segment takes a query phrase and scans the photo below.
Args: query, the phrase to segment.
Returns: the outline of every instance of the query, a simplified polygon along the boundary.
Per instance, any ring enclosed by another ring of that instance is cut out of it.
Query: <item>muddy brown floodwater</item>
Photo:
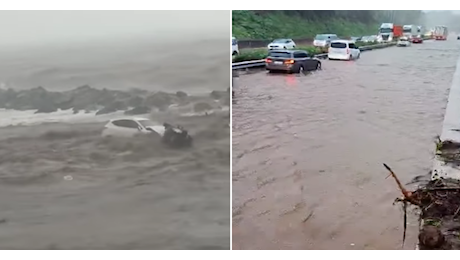
[[[233,218],[233,249],[401,249],[403,219],[400,207],[391,204],[400,193],[392,179],[384,179],[389,175],[381,163],[388,163],[406,184],[416,176],[425,174],[431,169],[434,150],[434,138],[440,131],[449,90],[460,48],[458,42],[452,39],[444,42],[429,41],[409,48],[391,48],[362,53],[360,60],[353,62],[323,61],[323,70],[309,75],[273,75],[262,72],[240,76],[233,111],[233,188],[232,208]],[[414,213],[409,219],[405,249],[413,249],[416,242],[418,222]]]

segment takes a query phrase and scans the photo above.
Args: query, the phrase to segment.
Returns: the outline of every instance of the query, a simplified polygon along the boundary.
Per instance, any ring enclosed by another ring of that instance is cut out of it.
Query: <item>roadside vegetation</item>
[[[313,38],[316,34],[333,33],[343,37],[370,35],[377,34],[379,25],[383,22],[392,22],[402,24],[419,24],[423,18],[424,14],[420,11],[396,11],[352,10],[341,11],[327,10],[294,10],[274,11],[270,10],[248,11],[237,10],[232,12],[232,34],[240,40],[249,39],[271,40],[277,38]]]

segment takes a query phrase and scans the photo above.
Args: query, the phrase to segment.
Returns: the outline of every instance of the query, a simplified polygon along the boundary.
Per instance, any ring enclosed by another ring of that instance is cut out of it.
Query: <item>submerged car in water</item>
[[[399,47],[407,47],[411,45],[411,43],[408,37],[402,37],[398,40],[397,45]]]
[[[417,36],[412,36],[411,40],[413,44],[414,43],[423,43],[423,37],[420,35],[415,35]]]
[[[293,73],[299,73],[303,72],[316,70],[321,68],[321,61],[313,57],[308,52],[301,50],[287,50],[283,51],[270,51],[265,61],[266,66],[266,70],[270,72],[277,71],[283,71]]]
[[[155,123],[146,118],[121,118],[119,119],[112,119],[106,124],[102,133],[102,137],[134,137],[138,135],[146,135],[150,134],[155,137],[160,138],[163,143],[171,147],[187,147],[192,145],[192,138],[185,129],[179,126],[175,127],[167,123],[161,124]]]

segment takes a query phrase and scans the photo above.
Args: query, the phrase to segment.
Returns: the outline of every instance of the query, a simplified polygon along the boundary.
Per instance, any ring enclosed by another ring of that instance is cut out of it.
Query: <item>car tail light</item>
[[[267,63],[271,63],[272,61],[272,60],[268,58],[264,61]]]
[[[350,49],[347,48],[346,51],[347,49],[347,54],[350,54]]]
[[[294,64],[294,60],[292,59],[284,61],[285,64]]]

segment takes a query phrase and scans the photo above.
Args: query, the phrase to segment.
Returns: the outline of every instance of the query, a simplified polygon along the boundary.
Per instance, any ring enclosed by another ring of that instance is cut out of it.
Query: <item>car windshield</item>
[[[393,29],[391,28],[380,28],[379,32],[382,33],[392,33],[393,31]]]
[[[149,120],[138,120],[138,121],[141,125],[145,127],[154,125],[155,124],[151,121]]]
[[[405,42],[403,41],[408,41],[408,39],[406,38],[401,38],[400,41]]]
[[[331,44],[331,48],[338,48],[342,49],[343,48],[347,48],[347,44],[342,42],[334,42],[332,43]]]
[[[327,35],[316,35],[315,40],[326,40],[328,38]]]
[[[275,39],[275,41],[274,39],[272,43],[284,43],[288,41],[288,39]]]
[[[282,58],[291,58],[291,56],[292,56],[290,52],[281,52],[277,51],[275,52],[271,52],[269,53],[269,57]]]

